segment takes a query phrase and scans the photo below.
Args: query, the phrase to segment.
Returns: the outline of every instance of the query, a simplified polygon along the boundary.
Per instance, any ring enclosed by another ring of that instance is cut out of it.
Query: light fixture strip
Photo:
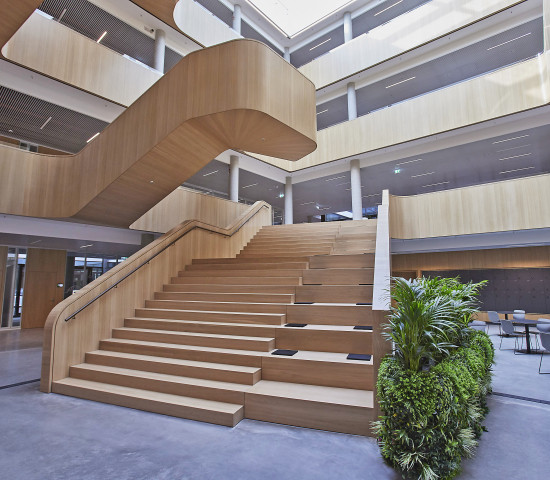
[[[409,78],[408,78],[399,82],[395,83],[385,87],[387,89],[388,89],[401,84],[407,82],[416,78],[416,76],[414,76]]]
[[[530,136],[530,134],[525,134],[527,135],[517,136],[519,137],[514,137],[498,141],[493,142],[493,144],[496,144],[510,141],[522,138],[525,138]]]
[[[429,187],[442,185],[450,183],[449,181],[444,181],[446,182],[442,182],[431,184],[426,185],[422,186],[422,188],[426,188]]]
[[[420,161],[422,161],[422,158],[417,158],[419,159],[411,160],[407,161],[396,164],[396,167],[402,165],[409,164],[407,163],[412,163]]]
[[[104,31],[104,32],[99,38],[96,43],[98,43],[99,44],[103,39],[106,35],[107,33],[107,31]]]
[[[328,42],[332,39],[330,38],[328,38],[328,39],[320,43],[309,49],[311,51]]]
[[[255,183],[251,184],[241,187],[243,189],[258,185],[258,183]]]
[[[312,202],[307,202],[299,204],[300,206],[314,204],[317,202],[310,201]]]
[[[504,174],[516,172],[520,171],[533,169],[537,167],[533,166],[529,166],[531,167],[524,167],[522,168],[505,171],[502,171],[498,173],[500,174]]]
[[[205,177],[216,173],[220,170],[217,170],[210,172],[206,174],[203,174],[203,177]]]
[[[381,195],[380,193],[376,193],[376,194],[363,195],[362,198],[367,198]]]
[[[97,133],[88,139],[86,143],[90,143],[93,140],[98,136],[100,135],[100,132],[97,132]]]
[[[93,246],[93,244],[87,244],[89,245],[84,245],[78,248],[85,248]]]
[[[68,9],[64,8],[61,14],[57,20],[57,22],[61,22],[61,21],[63,17],[67,11],[67,10]]]
[[[42,125],[40,128],[40,130],[44,129],[45,126],[52,120],[52,116],[50,116]]]
[[[414,175],[411,176],[411,178],[421,177],[424,176],[433,174],[436,172],[428,172],[426,173]]]
[[[529,33],[522,35],[507,41],[494,46],[486,49],[488,51],[498,47],[505,45],[509,43],[525,37],[531,35],[532,32],[529,32]]]
[[[402,3],[403,0],[400,0],[395,3],[382,10],[372,16],[377,16],[388,10],[401,3]]]
[[[497,151],[496,153],[502,153],[508,151],[517,149],[524,148],[531,146],[531,144],[527,144],[525,145],[524,145],[508,148]]]
[[[517,155],[508,157],[501,158],[499,159],[500,161],[512,159],[528,156],[532,155],[531,151],[530,153],[522,154]]]
[[[328,179],[325,180],[326,182],[335,180],[343,178],[346,178],[346,175],[342,175],[342,176],[335,177]]]
[[[319,112],[317,112],[317,115],[324,113],[328,111],[328,109],[324,109],[326,110],[323,110]]]

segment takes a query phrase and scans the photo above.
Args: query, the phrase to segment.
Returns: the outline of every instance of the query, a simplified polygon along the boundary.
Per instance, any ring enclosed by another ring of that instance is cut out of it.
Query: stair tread
[[[133,388],[98,382],[67,377],[61,380],[55,381],[54,384],[85,388],[90,390],[101,391],[107,393],[112,393],[125,396],[166,403],[187,407],[230,414],[234,414],[242,409],[242,405],[233,404],[196,398],[163,393],[147,390]]]
[[[137,328],[122,327],[118,327],[112,330],[122,331],[137,332],[143,332],[163,334],[167,334],[177,336],[205,337],[210,338],[233,340],[245,340],[263,342],[268,343],[275,339],[270,337],[254,337],[250,336],[228,335],[211,334],[207,333],[184,332],[164,330],[145,329]]]
[[[285,314],[272,313],[252,312],[230,312],[203,310],[174,309],[153,308],[144,307],[137,310],[156,311],[163,311],[180,312],[197,313],[204,314],[209,313],[214,315],[218,314],[231,315],[262,316],[277,316],[284,317]],[[158,301],[164,301],[162,300],[155,300]]]
[[[190,300],[167,300],[162,299],[158,300],[152,300],[155,302],[164,302],[168,303],[179,302],[187,304],[191,304],[190,307],[194,304],[203,304],[205,303],[217,305],[223,305],[227,304],[234,305],[246,305],[263,306],[267,305],[280,306],[286,304],[267,302],[234,302],[218,301]],[[228,313],[256,313],[254,312],[225,312]],[[208,310],[199,310],[203,312]],[[213,311],[219,312],[217,309]],[[158,306],[153,308],[158,309]],[[143,308],[148,308],[147,306]]]
[[[248,393],[307,401],[359,407],[368,408],[373,408],[374,404],[373,391],[361,390],[322,386],[263,380],[261,380],[249,389]]]
[[[167,357],[160,357],[149,355],[135,354],[102,350],[97,350],[89,352],[91,354],[119,358],[142,360],[147,360],[162,363],[206,368],[221,369],[234,372],[254,373],[258,372],[261,368],[220,363],[196,361],[171,358]]]

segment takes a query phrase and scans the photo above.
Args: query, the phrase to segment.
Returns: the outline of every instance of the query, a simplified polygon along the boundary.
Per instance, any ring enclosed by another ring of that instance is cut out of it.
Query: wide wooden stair
[[[58,393],[196,420],[231,426],[246,418],[362,435],[370,435],[370,422],[374,419],[373,398],[373,318],[377,313],[371,309],[376,220],[264,227],[235,258],[196,259],[153,296],[107,338],[101,341],[97,350],[88,352],[82,364],[71,366],[68,378],[54,382],[52,390]],[[349,354],[358,355],[357,359],[347,359]]]

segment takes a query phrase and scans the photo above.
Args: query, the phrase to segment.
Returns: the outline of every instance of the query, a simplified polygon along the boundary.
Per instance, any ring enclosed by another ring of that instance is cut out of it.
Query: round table
[[[530,340],[530,332],[529,327],[534,326],[538,324],[545,324],[550,323],[550,321],[544,321],[524,319],[523,320],[513,319],[512,321],[514,325],[522,325],[525,327],[526,339],[526,349],[518,350],[518,352],[523,353],[529,354],[534,353],[540,353],[539,350],[535,350],[531,349]]]

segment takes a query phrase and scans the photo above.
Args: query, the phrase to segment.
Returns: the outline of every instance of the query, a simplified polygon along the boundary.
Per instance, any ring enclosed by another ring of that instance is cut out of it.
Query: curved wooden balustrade
[[[261,227],[271,224],[271,208],[266,202],[257,202],[227,227],[221,227],[194,220],[183,222],[117,266],[60,303],[50,313],[45,323],[42,367],[41,390],[50,393],[52,382],[67,376],[69,367],[82,362],[85,352],[98,348],[99,340],[110,337],[112,329],[123,324],[125,316],[132,315],[135,309],[142,306],[145,296],[158,289],[194,258],[221,257],[234,257]],[[118,282],[144,262],[149,262],[113,289],[92,303],[72,319],[66,322],[75,312]]]
[[[0,212],[37,217],[68,218],[114,226],[128,226],[134,221],[220,153],[228,149],[235,149],[296,160],[316,149],[315,89],[310,81],[264,44],[251,40],[236,40],[189,54],[153,86],[78,154],[71,156],[38,155],[8,147],[0,149]],[[0,41],[7,40],[41,2],[26,0],[10,6],[6,0],[0,0],[0,8],[9,13],[0,20]]]

